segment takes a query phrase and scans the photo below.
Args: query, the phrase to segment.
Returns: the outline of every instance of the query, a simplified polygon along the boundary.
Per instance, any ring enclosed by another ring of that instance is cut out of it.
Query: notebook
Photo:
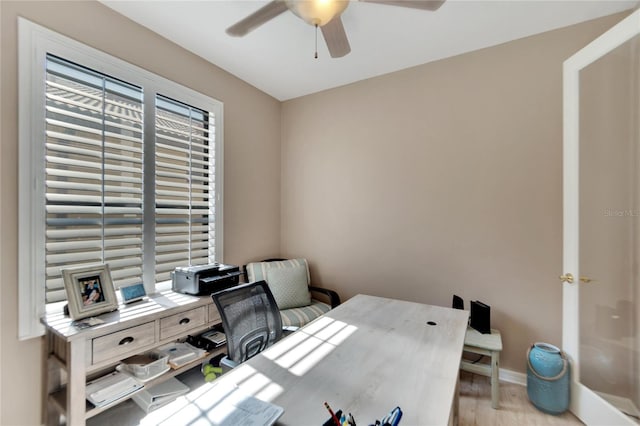
[[[176,378],[171,378],[152,387],[143,390],[135,394],[132,398],[137,405],[141,407],[144,411],[148,413],[172,401],[179,396],[187,393],[190,389]]]
[[[134,392],[144,386],[132,377],[120,372],[115,371],[109,374],[88,382],[86,386],[86,398],[97,407],[103,406]]]

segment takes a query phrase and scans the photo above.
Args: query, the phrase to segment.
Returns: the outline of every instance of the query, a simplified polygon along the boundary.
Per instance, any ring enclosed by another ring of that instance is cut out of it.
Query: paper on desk
[[[283,412],[283,408],[248,395],[244,394],[237,386],[229,395],[220,406],[214,408],[212,415],[222,414],[221,426],[229,426],[244,425],[248,426],[271,425],[280,417]]]
[[[80,320],[73,321],[71,324],[77,328],[82,329],[90,327],[104,323],[104,320],[98,318],[93,317]]]
[[[141,420],[140,425],[162,425],[166,426],[189,425],[245,426],[261,426],[272,425],[285,412],[282,407],[258,399],[244,392],[233,384],[218,384],[214,383],[206,384],[173,402],[158,409]]]

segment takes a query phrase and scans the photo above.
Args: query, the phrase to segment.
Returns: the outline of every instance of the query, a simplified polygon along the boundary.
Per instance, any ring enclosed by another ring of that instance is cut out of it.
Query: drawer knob
[[[126,345],[133,342],[134,340],[134,338],[129,336],[130,337],[123,338],[119,343],[119,345]]]
[[[187,324],[191,321],[190,320],[189,318],[184,318],[180,320],[179,323],[180,324],[182,325]]]

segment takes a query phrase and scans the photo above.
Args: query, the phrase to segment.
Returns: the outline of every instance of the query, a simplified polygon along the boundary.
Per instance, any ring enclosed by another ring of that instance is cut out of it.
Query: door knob
[[[567,274],[562,275],[558,278],[564,283],[565,282],[570,283],[570,284],[574,282],[574,278],[572,274],[571,273],[567,273]]]

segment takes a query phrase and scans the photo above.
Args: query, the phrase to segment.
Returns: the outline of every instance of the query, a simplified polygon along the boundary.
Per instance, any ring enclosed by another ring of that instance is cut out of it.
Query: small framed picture
[[[117,310],[118,304],[108,264],[85,267],[70,268],[61,270],[67,295],[70,317],[74,320],[93,316],[112,311]]]

